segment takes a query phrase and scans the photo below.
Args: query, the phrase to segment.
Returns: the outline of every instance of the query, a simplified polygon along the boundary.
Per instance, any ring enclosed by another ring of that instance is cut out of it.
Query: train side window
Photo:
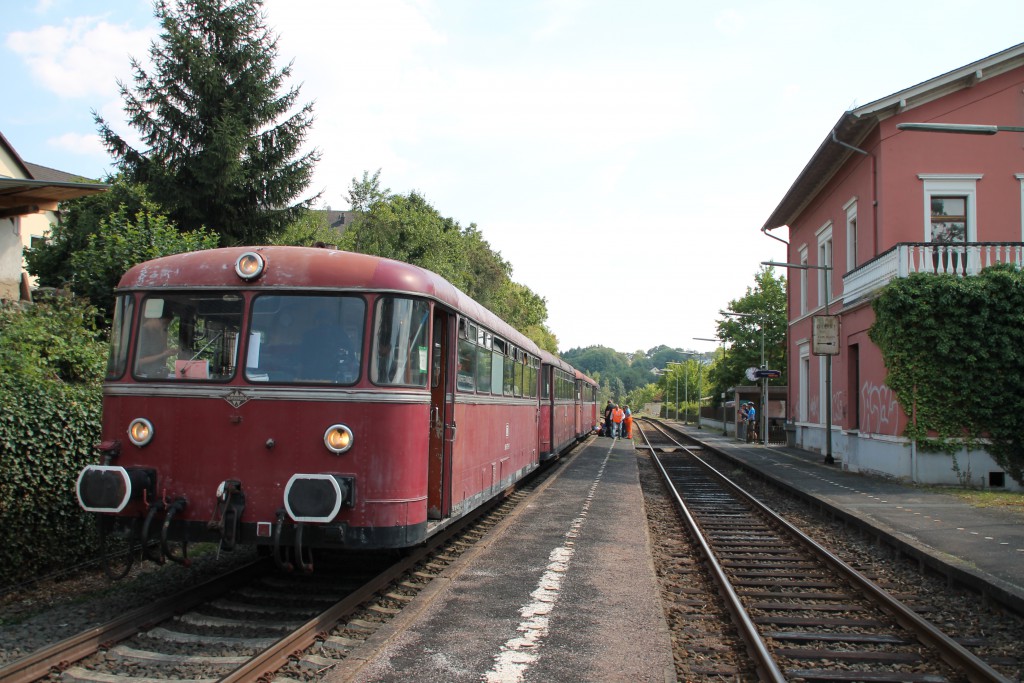
[[[495,337],[493,340],[493,347],[491,355],[491,392],[496,395],[501,395],[503,388],[504,366],[505,360],[504,351],[506,347],[504,340]]]
[[[509,346],[507,358],[504,365],[503,392],[504,396],[513,396],[513,384],[515,361],[515,357],[517,350],[514,346]]]
[[[122,295],[116,298],[105,379],[110,380],[117,379],[123,375],[126,369],[129,349],[130,333],[134,310],[134,298],[130,295]]]
[[[476,347],[473,343],[466,339],[460,339],[458,343],[458,356],[457,387],[460,391],[472,393],[475,389],[475,377]]]
[[[490,393],[492,374],[491,334],[481,330],[478,338],[481,342],[477,349],[476,385],[476,390],[481,393]]]
[[[428,361],[428,333],[430,317],[429,304],[425,301],[400,297],[381,297],[377,302],[373,333],[374,351],[371,357],[371,378],[376,384],[426,387],[427,383]]]
[[[514,365],[515,369],[514,386],[514,395],[520,398],[523,394],[524,372],[524,366],[521,355]]]

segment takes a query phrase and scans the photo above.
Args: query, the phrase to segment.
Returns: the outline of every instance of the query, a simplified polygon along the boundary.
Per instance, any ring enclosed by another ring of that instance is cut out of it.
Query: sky
[[[281,66],[292,62],[290,85],[301,85],[300,102],[316,102],[310,144],[322,154],[309,195],[322,191],[321,208],[345,209],[351,180],[380,169],[381,185],[396,193],[419,192],[443,215],[481,230],[484,237],[513,267],[513,278],[545,298],[560,350],[598,345],[629,353],[662,345],[709,352],[716,344],[693,338],[715,336],[719,312],[750,289],[763,260],[785,261],[786,247],[759,230],[842,113],[1024,42],[1024,1],[989,0],[970,5],[942,0],[863,0],[855,4],[807,0],[696,2],[689,0],[264,0],[267,26],[277,35]],[[128,139],[138,139],[126,124],[117,80],[131,84],[131,57],[145,64],[159,28],[148,0],[1,0],[0,43],[5,100],[0,110],[0,130],[24,160],[87,177],[102,178],[114,169],[96,134],[93,110]],[[785,228],[772,233],[787,240]]]

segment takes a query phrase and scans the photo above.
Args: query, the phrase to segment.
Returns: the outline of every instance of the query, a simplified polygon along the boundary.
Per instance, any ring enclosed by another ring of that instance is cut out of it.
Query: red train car
[[[556,457],[577,440],[579,433],[576,423],[576,372],[574,368],[555,355],[542,350],[541,354],[543,379],[541,397],[539,430],[541,459],[545,460]]]
[[[581,437],[593,433],[598,429],[599,421],[597,401],[598,383],[580,371],[576,369],[577,397],[577,432]]]
[[[82,508],[100,514],[107,529],[129,530],[136,540],[182,562],[177,543],[200,541],[269,546],[283,565],[293,561],[307,569],[308,547],[389,549],[417,544],[539,466],[538,422],[541,352],[534,343],[437,275],[405,263],[328,249],[267,247],[220,249],[165,257],[133,267],[120,281],[105,386],[101,464],[87,466],[78,477],[77,494]]]

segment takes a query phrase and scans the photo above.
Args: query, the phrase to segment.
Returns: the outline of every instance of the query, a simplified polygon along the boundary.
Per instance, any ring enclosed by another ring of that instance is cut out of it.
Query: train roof
[[[385,258],[325,248],[267,246],[263,247],[232,247],[191,252],[162,257],[136,265],[123,276],[118,285],[119,291],[134,290],[201,288],[225,288],[255,290],[331,290],[406,293],[431,298],[452,308],[535,355],[541,355],[541,349],[524,335],[439,275],[417,266]],[[247,252],[258,253],[265,261],[264,271],[257,279],[246,282],[235,273],[236,260]]]
[[[592,385],[597,386],[597,382],[556,355],[542,349],[541,352],[541,359],[543,363],[555,366],[563,370],[572,375],[576,378]]]

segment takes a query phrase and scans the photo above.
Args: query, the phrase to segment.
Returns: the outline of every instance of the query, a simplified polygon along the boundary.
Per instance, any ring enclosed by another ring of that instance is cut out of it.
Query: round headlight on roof
[[[350,428],[342,424],[335,424],[328,428],[324,436],[324,442],[326,447],[332,452],[336,454],[344,453],[352,447],[354,440],[354,436]]]
[[[129,425],[128,433],[130,441],[135,445],[141,447],[149,443],[153,436],[154,431],[152,423],[148,420],[144,418],[135,418]]]
[[[263,272],[265,268],[265,262],[260,254],[253,252],[246,252],[239,256],[235,263],[235,270],[237,275],[244,280],[249,281],[258,278]]]

